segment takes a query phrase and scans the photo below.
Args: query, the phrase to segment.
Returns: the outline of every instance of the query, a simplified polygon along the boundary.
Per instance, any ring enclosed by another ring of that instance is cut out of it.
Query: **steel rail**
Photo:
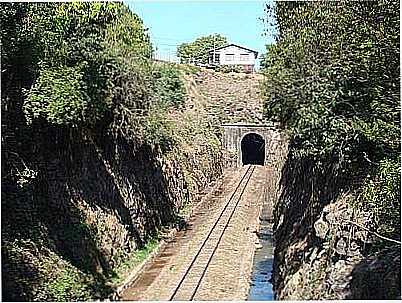
[[[217,249],[233,215],[241,199],[255,169],[255,166],[250,165],[242,177],[236,188],[232,193],[228,201],[220,213],[219,217],[216,220],[203,242],[186,271],[177,285],[173,293],[169,299],[171,302],[177,294],[181,287],[183,283],[192,269],[197,260],[200,255],[206,244],[211,238],[210,238],[216,227],[221,220],[226,210],[232,201],[239,189],[247,175],[248,177],[233,208],[225,225],[218,239],[218,241],[215,245],[211,255],[209,257],[206,265],[203,270],[201,275],[192,293],[191,292],[190,300],[193,300],[198,290],[205,275],[213,257]],[[251,172],[248,176],[248,174],[251,169]]]

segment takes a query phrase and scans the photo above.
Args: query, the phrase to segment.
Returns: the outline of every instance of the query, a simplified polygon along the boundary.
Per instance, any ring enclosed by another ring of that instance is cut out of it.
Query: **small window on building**
[[[248,61],[249,59],[249,54],[241,54],[240,57],[240,61]]]
[[[234,54],[226,54],[225,56],[225,60],[228,61],[234,61]]]

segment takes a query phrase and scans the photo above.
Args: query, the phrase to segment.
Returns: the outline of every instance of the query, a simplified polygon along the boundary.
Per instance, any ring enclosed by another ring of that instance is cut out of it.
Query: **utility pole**
[[[216,62],[215,61],[216,56],[215,43],[216,34],[214,34],[213,41],[213,57],[212,62],[214,66]]]

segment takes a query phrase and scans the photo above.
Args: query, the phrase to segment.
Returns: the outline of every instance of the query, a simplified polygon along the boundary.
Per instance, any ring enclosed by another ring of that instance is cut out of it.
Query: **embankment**
[[[221,155],[219,141],[204,115],[202,106],[194,106],[197,100],[191,99],[189,91],[184,109],[170,113],[172,120],[172,131],[177,143],[169,149],[162,150],[141,140],[137,142],[113,135],[106,128],[86,129],[72,129],[39,124],[29,127],[9,121],[15,128],[7,128],[3,154],[13,158],[13,150],[20,150],[16,156],[24,160],[20,167],[15,167],[20,173],[20,180],[2,179],[2,279],[3,301],[64,301],[91,300],[105,297],[116,287],[111,281],[118,276],[119,268],[139,249],[166,227],[171,227],[180,222],[179,211],[192,204],[207,185],[221,174]],[[192,131],[196,125],[197,131]]]
[[[300,159],[293,155],[294,150],[290,147],[289,153],[282,171],[279,196],[275,203],[275,247],[273,283],[278,300],[365,299],[397,299],[400,295],[400,245],[388,241],[385,249],[379,250],[374,247],[377,237],[370,229],[370,214],[352,203],[359,189],[360,183],[348,176],[341,176],[334,173],[337,169],[330,162],[320,165],[312,159]]]

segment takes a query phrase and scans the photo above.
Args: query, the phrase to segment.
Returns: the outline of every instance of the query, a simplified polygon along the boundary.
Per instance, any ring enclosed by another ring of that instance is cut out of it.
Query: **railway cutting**
[[[259,218],[262,208],[267,200],[265,193],[266,183],[269,177],[270,171],[269,167],[257,165],[246,165],[239,168],[228,169],[221,181],[210,194],[204,198],[189,219],[185,228],[163,247],[155,257],[121,295],[121,300],[169,300],[173,301],[196,300],[243,300],[247,298],[254,251],[258,241]]]

